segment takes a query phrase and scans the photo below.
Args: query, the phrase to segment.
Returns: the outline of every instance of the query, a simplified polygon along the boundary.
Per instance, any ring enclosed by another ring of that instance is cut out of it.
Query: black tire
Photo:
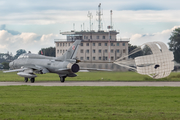
[[[60,81],[63,83],[65,80],[66,76],[62,76],[61,78],[60,76]]]
[[[35,82],[35,78],[31,78],[30,80],[32,84],[33,83]]]
[[[28,82],[28,78],[25,77],[24,80],[26,82]]]

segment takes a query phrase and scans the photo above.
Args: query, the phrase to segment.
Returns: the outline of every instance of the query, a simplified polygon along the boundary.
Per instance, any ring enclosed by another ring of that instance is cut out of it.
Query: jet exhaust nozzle
[[[75,73],[79,71],[79,65],[77,64],[73,64],[70,63],[67,65],[67,69],[68,67],[71,71],[71,72]]]

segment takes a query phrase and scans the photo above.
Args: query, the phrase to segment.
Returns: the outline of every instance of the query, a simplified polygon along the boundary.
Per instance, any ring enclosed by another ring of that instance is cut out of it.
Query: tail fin
[[[69,59],[73,59],[76,58],[76,53],[77,55],[78,48],[81,42],[81,40],[76,40],[73,44],[61,57],[62,59],[63,57],[63,60]]]

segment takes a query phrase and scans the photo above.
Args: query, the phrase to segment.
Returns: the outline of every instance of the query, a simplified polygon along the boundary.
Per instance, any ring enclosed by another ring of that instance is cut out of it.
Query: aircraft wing
[[[20,72],[25,70],[29,68],[20,68],[22,69],[17,69],[5,71],[3,71],[4,73],[15,72]]]
[[[19,72],[31,69],[32,70],[34,70],[40,72],[44,74],[49,72],[47,69],[41,66],[33,65],[26,65],[28,66],[23,66],[23,68],[11,70],[6,71],[2,71],[5,73],[12,72]]]

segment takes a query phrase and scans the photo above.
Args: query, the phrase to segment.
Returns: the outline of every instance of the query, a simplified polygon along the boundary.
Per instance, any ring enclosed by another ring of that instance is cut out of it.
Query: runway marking
[[[167,86],[178,87],[180,86],[180,82],[85,82],[69,81],[65,81],[64,83],[58,82],[37,82],[33,83],[27,82],[29,83],[21,82],[0,82],[0,86],[17,86],[21,85],[38,86]]]

